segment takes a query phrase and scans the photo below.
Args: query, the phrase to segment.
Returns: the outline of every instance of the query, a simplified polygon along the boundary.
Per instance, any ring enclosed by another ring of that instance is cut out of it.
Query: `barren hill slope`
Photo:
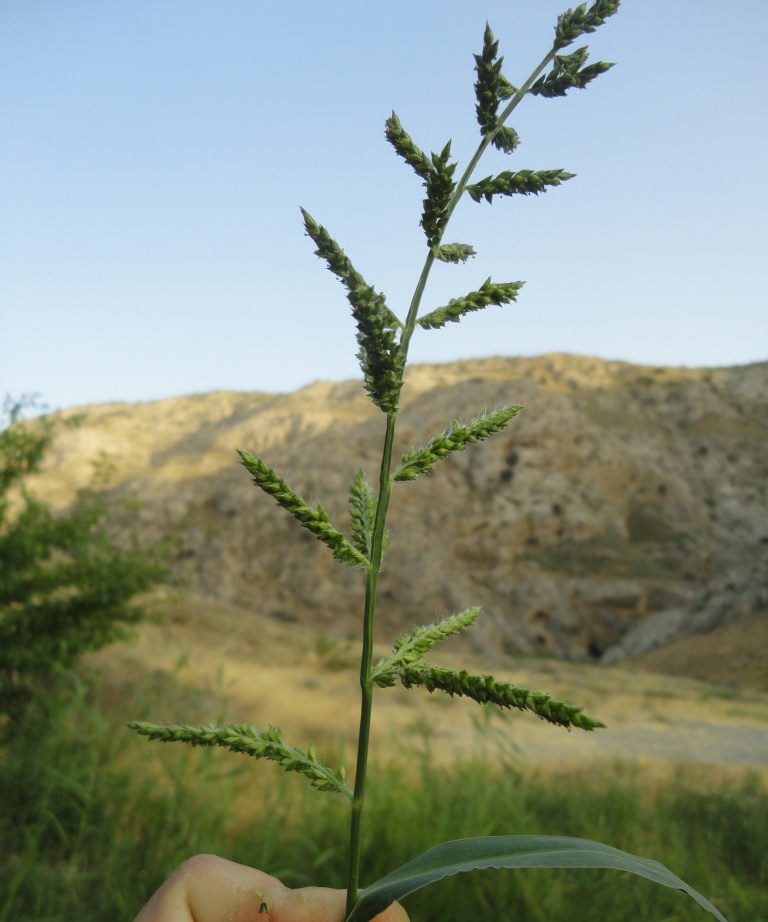
[[[532,358],[498,358],[409,369],[396,448],[401,452],[437,433],[451,422],[510,402],[526,405],[508,430],[439,464],[433,476],[397,486],[391,509],[392,542],[381,579],[380,635],[478,603],[487,612],[473,633],[476,646],[526,652],[544,652],[578,661],[609,662],[650,650],[681,637],[768,610],[768,363],[720,369],[653,368],[567,355]],[[194,592],[340,635],[352,630],[363,590],[359,572],[334,563],[327,550],[255,487],[237,462],[236,447],[258,454],[310,502],[322,502],[339,529],[347,529],[346,494],[355,471],[363,465],[373,483],[384,417],[367,399],[359,382],[316,383],[291,394],[221,392],[133,405],[113,404],[88,407],[81,427],[63,432],[35,489],[62,505],[90,478],[92,460],[101,452],[116,466],[115,491],[134,491],[146,502],[141,517],[150,533],[174,529],[182,535],[177,565],[190,568]]]

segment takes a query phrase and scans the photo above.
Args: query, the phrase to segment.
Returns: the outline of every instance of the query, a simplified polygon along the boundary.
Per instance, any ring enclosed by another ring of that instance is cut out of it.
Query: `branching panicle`
[[[554,49],[557,50],[566,47],[582,34],[594,32],[606,19],[616,13],[620,4],[620,0],[596,0],[587,11],[587,3],[582,3],[575,9],[569,9],[559,16],[555,29]]]
[[[524,285],[523,281],[504,283],[492,283],[489,277],[481,286],[479,290],[470,292],[463,298],[451,299],[447,305],[436,309],[418,319],[418,324],[424,329],[437,329],[449,322],[459,322],[464,314],[482,309],[490,305],[500,306],[515,301],[520,289]]]
[[[467,445],[480,441],[505,428],[522,407],[517,404],[498,409],[489,414],[481,415],[465,424],[454,421],[449,429],[432,438],[422,447],[412,449],[402,456],[401,462],[392,474],[392,481],[403,481],[414,480],[419,474],[429,473],[437,462],[452,452],[464,450]]]
[[[539,171],[523,170],[514,172],[505,171],[495,177],[489,176],[478,182],[467,186],[466,191],[475,202],[479,202],[483,197],[490,204],[494,196],[501,195],[508,196],[516,194],[536,194],[547,191],[549,186],[557,186],[576,175],[561,169]]]
[[[307,505],[305,501],[292,490],[285,481],[281,478],[260,459],[248,452],[238,451],[243,465],[252,474],[255,484],[275,499],[277,503],[288,511],[307,529],[330,548],[337,559],[354,566],[362,564],[367,566],[367,561],[363,554],[349,543],[346,538],[331,525],[328,515],[320,504],[314,509]]]
[[[306,753],[287,744],[282,730],[271,726],[265,731],[259,731],[249,723],[230,724],[225,726],[207,725],[203,726],[173,725],[166,726],[137,721],[133,721],[127,725],[140,734],[162,742],[187,742],[194,746],[221,747],[257,758],[266,758],[277,763],[287,772],[297,772],[305,775],[315,789],[343,794],[351,799],[352,793],[345,783],[345,772],[342,764],[335,770],[317,762],[314,744],[310,744]]]
[[[316,254],[327,262],[329,270],[338,277],[348,290],[348,297],[358,329],[357,339],[360,350],[357,355],[364,375],[364,385],[375,404],[385,412],[393,412],[398,404],[404,361],[395,332],[403,325],[387,306],[384,295],[375,291],[354,268],[346,255],[323,226],[319,224],[302,208],[306,232],[317,246]]]
[[[493,676],[483,676],[471,674],[464,670],[458,671],[449,668],[435,667],[425,663],[400,667],[395,673],[405,687],[422,686],[432,693],[436,688],[453,696],[466,696],[482,704],[493,704],[503,708],[513,708],[530,711],[550,723],[566,727],[572,726],[589,731],[604,727],[603,723],[583,713],[583,709],[562,702],[542,691],[533,691],[496,680]]]
[[[570,88],[581,88],[613,65],[602,63],[588,65],[586,47],[567,54],[557,54],[580,34],[591,32],[618,9],[619,0],[596,0],[563,13],[558,19],[554,45],[518,89],[503,75],[497,40],[486,22],[482,53],[476,56],[476,112],[482,139],[460,179],[454,179],[457,164],[451,161],[451,141],[438,153],[426,154],[413,142],[394,110],[385,123],[385,136],[397,154],[416,172],[426,189],[420,223],[427,240],[428,252],[403,323],[388,306],[384,296],[367,283],[326,229],[302,209],[305,228],[319,256],[344,286],[357,328],[358,353],[365,386],[375,405],[387,414],[377,491],[360,468],[349,489],[351,532],[349,539],[334,528],[321,504],[312,508],[261,460],[248,452],[239,452],[243,464],[260,487],[345,562],[365,570],[365,591],[360,668],[361,703],[354,791],[347,788],[343,766],[334,770],[318,762],[313,744],[304,752],[288,745],[278,727],[259,732],[250,723],[195,727],[184,725],[161,726],[137,722],[129,726],[152,739],[221,747],[279,763],[285,770],[303,773],[315,788],[345,794],[351,801],[346,917],[366,922],[399,897],[389,887],[403,885],[412,862],[365,890],[380,886],[373,900],[359,894],[363,836],[362,823],[370,742],[374,687],[419,686],[506,709],[528,710],[554,725],[592,730],[605,725],[542,691],[533,691],[487,676],[430,665],[422,659],[438,643],[471,627],[481,611],[477,606],[397,636],[392,653],[373,666],[377,593],[383,551],[388,542],[386,524],[393,486],[431,472],[438,461],[506,428],[522,407],[507,405],[464,423],[456,421],[421,447],[408,450],[393,469],[393,456],[401,390],[408,351],[415,328],[437,329],[490,305],[500,306],[515,301],[524,282],[493,283],[489,277],[479,288],[419,317],[423,294],[435,261],[460,265],[476,254],[469,243],[442,243],[448,222],[464,191],[476,202],[502,196],[538,194],[573,177],[563,169],[506,171],[471,183],[477,164],[489,146],[510,154],[520,142],[516,131],[504,123],[527,93],[549,97],[565,95]],[[442,875],[489,864],[466,862],[466,844],[448,843],[460,847],[448,863],[431,868],[425,883]],[[505,867],[517,866],[505,851]],[[409,880],[401,895],[411,892],[413,881]]]
[[[615,65],[601,61],[591,65],[584,66],[589,56],[586,45],[569,55],[555,56],[553,69],[546,75],[539,78],[531,87],[529,91],[532,95],[540,95],[544,97],[554,97],[565,96],[568,90],[574,88],[585,88],[588,83]]]
[[[365,471],[361,468],[354,477],[350,490],[349,502],[351,511],[352,529],[352,542],[356,549],[370,561],[371,555],[372,541],[377,501],[375,492],[366,480]]]

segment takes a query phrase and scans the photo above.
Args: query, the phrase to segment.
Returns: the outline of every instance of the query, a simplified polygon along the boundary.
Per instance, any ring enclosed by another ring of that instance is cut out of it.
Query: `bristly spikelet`
[[[243,465],[252,474],[255,484],[275,499],[277,503],[291,513],[300,523],[333,551],[334,557],[341,561],[354,566],[362,564],[367,566],[368,562],[364,555],[349,543],[346,538],[331,525],[328,515],[320,504],[314,510],[299,496],[270,468],[260,459],[248,452],[238,451]]]
[[[352,544],[370,561],[377,500],[375,492],[366,480],[365,471],[361,468],[356,474],[350,487],[349,502],[351,511],[352,529]]]
[[[600,62],[586,66],[584,65],[589,56],[587,47],[585,46],[568,55],[554,57],[554,66],[550,73],[539,78],[532,86],[529,91],[532,95],[538,95],[549,98],[554,97],[565,96],[568,90],[574,88],[583,89],[591,81],[614,66],[612,63]]]
[[[447,207],[455,187],[452,177],[456,167],[455,163],[449,163],[451,142],[448,142],[440,154],[432,153],[431,159],[417,147],[403,128],[395,111],[385,122],[385,135],[396,151],[415,171],[424,181],[427,192],[423,205],[421,224],[427,238],[428,244],[436,253],[447,219]]]
[[[496,148],[506,153],[513,153],[521,141],[515,129],[502,125],[496,131],[491,142]]]
[[[452,696],[466,696],[482,704],[493,704],[503,708],[514,708],[531,711],[541,718],[553,724],[566,727],[572,726],[589,731],[605,727],[603,723],[583,713],[582,709],[558,700],[544,692],[531,690],[495,680],[493,676],[473,675],[464,670],[458,671],[448,668],[436,667],[424,663],[404,666],[394,672],[405,687],[424,686],[431,692],[438,689]]]
[[[498,109],[501,99],[506,98],[514,93],[515,89],[501,72],[503,57],[498,57],[498,44],[487,22],[484,37],[483,51],[481,55],[475,55],[477,79],[475,84],[477,120],[483,137],[491,136],[491,143],[498,149],[508,153],[514,152],[519,143],[519,137],[514,129],[499,124]]]
[[[391,116],[385,121],[385,136],[395,149],[396,153],[406,161],[422,179],[427,180],[432,170],[432,163],[429,157],[416,146],[409,135],[405,132],[397,114],[393,111]]]
[[[500,99],[505,99],[509,98],[518,92],[518,88],[513,85],[502,73],[500,76],[500,84],[499,95]]]
[[[420,474],[429,473],[437,462],[452,452],[463,450],[469,444],[473,444],[505,428],[516,414],[523,408],[519,404],[498,409],[489,414],[483,414],[465,424],[454,421],[449,429],[432,438],[422,447],[412,449],[402,456],[401,462],[391,475],[394,482],[413,480]]]
[[[569,9],[559,16],[555,29],[554,49],[558,50],[567,46],[582,34],[591,33],[609,17],[617,12],[621,0],[596,0],[587,11],[585,3],[580,4],[575,10]]]
[[[481,611],[480,606],[474,606],[462,612],[452,615],[438,623],[425,626],[415,626],[411,632],[397,636],[392,654],[379,662],[372,672],[372,681],[380,687],[390,687],[395,684],[395,675],[398,668],[418,661],[426,653],[444,639],[462,632],[468,628],[475,622]]]
[[[475,202],[479,202],[484,197],[490,204],[494,196],[501,195],[509,196],[516,194],[538,194],[546,191],[547,187],[559,185],[576,175],[561,169],[539,171],[523,170],[514,172],[505,171],[495,177],[489,176],[478,182],[467,186],[466,191]]]
[[[476,113],[482,136],[485,137],[497,128],[497,113],[502,85],[501,74],[501,68],[504,58],[497,58],[498,50],[498,44],[488,23],[486,22],[482,54],[475,55],[477,79],[475,83],[476,105]]]
[[[448,219],[447,209],[455,184],[452,178],[456,168],[456,163],[449,163],[451,143],[450,140],[445,146],[440,154],[432,154],[432,168],[425,181],[428,196],[424,199],[422,219],[420,223],[424,230],[430,248],[438,246]]]
[[[437,259],[443,262],[456,264],[465,262],[470,258],[475,256],[476,252],[470,244],[455,243],[439,245],[433,251]]]
[[[194,746],[217,746],[257,758],[266,758],[277,763],[287,772],[293,771],[305,775],[315,789],[343,794],[352,799],[352,791],[345,785],[345,772],[342,764],[335,770],[317,762],[314,744],[310,744],[307,753],[288,745],[280,728],[270,726],[267,731],[259,731],[249,723],[232,724],[224,726],[157,725],[133,720],[128,727],[152,740],[164,742],[187,742]]]
[[[305,210],[301,208],[307,233],[317,246],[316,254],[327,262],[329,270],[335,274],[348,290],[348,297],[358,329],[357,339],[360,350],[358,354],[364,378],[364,385],[374,403],[385,412],[390,413],[395,411],[398,405],[404,362],[395,331],[403,325],[387,306],[384,295],[375,291],[354,268],[346,255],[323,226],[319,225]]]
[[[437,329],[449,322],[458,322],[464,314],[482,309],[490,305],[500,306],[516,300],[520,288],[524,285],[523,281],[504,283],[492,283],[489,277],[481,286],[479,290],[470,292],[463,298],[451,299],[448,304],[434,310],[418,319],[418,324],[424,329]]]

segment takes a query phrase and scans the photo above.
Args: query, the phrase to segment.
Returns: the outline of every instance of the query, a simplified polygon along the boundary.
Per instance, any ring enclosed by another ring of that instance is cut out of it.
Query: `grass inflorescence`
[[[222,752],[164,748],[148,761],[140,738],[126,740],[121,725],[127,713],[177,707],[177,701],[140,691],[107,712],[86,685],[79,687],[48,734],[29,736],[0,751],[0,922],[31,920],[38,922],[129,922],[169,873],[195,850],[258,866],[292,886],[318,884],[342,888],[346,879],[345,820],[334,798],[321,798],[299,780],[276,769],[260,774],[254,799],[251,782]],[[492,751],[482,758],[450,764],[434,763],[427,748],[414,745],[411,750],[378,765],[370,775],[367,808],[374,833],[365,837],[361,860],[366,879],[375,879],[419,850],[462,836],[470,826],[477,835],[494,835],[512,828],[526,834],[553,833],[604,839],[630,851],[648,855],[662,842],[666,860],[689,879],[703,881],[702,889],[728,917],[747,922],[768,918],[768,789],[758,780],[683,769],[662,781],[631,765],[565,770],[553,774],[517,771]],[[689,919],[684,896],[640,880],[629,881],[606,871],[483,872],[450,878],[405,901],[413,922],[437,922],[448,917],[495,921],[500,916],[544,922],[567,913],[568,922],[592,922],[596,917],[631,922],[639,918]]]
[[[480,612],[477,606],[397,638],[392,656],[374,665],[373,646],[379,577],[388,536],[386,525],[393,490],[429,472],[439,460],[504,430],[522,408],[512,403],[463,424],[454,420],[446,429],[405,454],[396,466],[393,456],[409,347],[414,332],[427,335],[486,307],[506,305],[516,300],[524,283],[486,280],[476,289],[424,314],[421,303],[435,264],[463,265],[476,253],[471,243],[443,241],[455,209],[463,200],[478,203],[543,193],[562,185],[574,175],[561,168],[504,170],[473,180],[477,166],[490,147],[507,156],[515,153],[520,139],[507,120],[527,95],[553,99],[585,86],[612,66],[603,62],[587,65],[587,48],[561,54],[578,36],[592,32],[618,10],[619,0],[599,0],[566,11],[557,20],[554,39],[543,60],[517,88],[504,74],[497,40],[486,22],[482,52],[476,56],[475,111],[481,141],[461,174],[449,140],[428,156],[407,133],[394,111],[385,122],[385,136],[399,157],[418,174],[425,191],[420,223],[427,241],[423,266],[407,310],[392,311],[384,294],[369,284],[328,230],[302,208],[304,227],[319,257],[344,286],[356,326],[363,385],[374,405],[385,415],[376,488],[360,469],[350,485],[351,536],[334,527],[321,504],[310,508],[264,460],[242,450],[239,457],[256,485],[330,548],[337,560],[358,567],[361,578],[360,712],[353,791],[346,788],[344,771],[319,764],[312,747],[304,751],[288,744],[279,727],[261,731],[247,723],[193,727],[187,724],[165,725],[134,721],[131,727],[152,740],[189,742],[196,746],[221,747],[275,761],[285,769],[305,775],[316,789],[346,793],[350,800],[346,882],[346,922],[368,922],[394,902],[447,875],[482,869],[593,867],[628,871],[671,889],[683,890],[721,922],[727,922],[717,907],[666,867],[600,842],[582,838],[520,836],[513,826],[492,840],[478,836],[474,822],[467,826],[475,837],[442,844],[422,855],[409,854],[406,864],[373,881],[365,877],[364,846],[370,839],[370,825],[364,825],[374,693],[399,683],[407,689],[417,686],[487,705],[530,712],[552,725],[591,731],[605,727],[600,720],[551,695],[459,669],[430,665],[421,656],[447,637],[471,627]],[[378,837],[401,819],[401,810],[395,809],[372,824]],[[508,914],[512,907],[497,905],[496,914]]]

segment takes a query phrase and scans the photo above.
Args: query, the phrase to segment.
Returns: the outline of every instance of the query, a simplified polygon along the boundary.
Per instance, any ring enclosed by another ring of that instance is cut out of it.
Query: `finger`
[[[280,922],[271,915],[271,910],[286,889],[277,879],[257,870],[210,855],[198,855],[181,864],[153,896],[136,918],[135,922],[255,922]]]
[[[313,887],[290,890],[277,879],[257,870],[210,855],[199,855],[183,863],[168,879],[139,914],[134,922],[248,922],[343,922],[345,911],[345,891]],[[376,918],[376,922],[408,922],[408,916],[399,904],[394,904]]]

